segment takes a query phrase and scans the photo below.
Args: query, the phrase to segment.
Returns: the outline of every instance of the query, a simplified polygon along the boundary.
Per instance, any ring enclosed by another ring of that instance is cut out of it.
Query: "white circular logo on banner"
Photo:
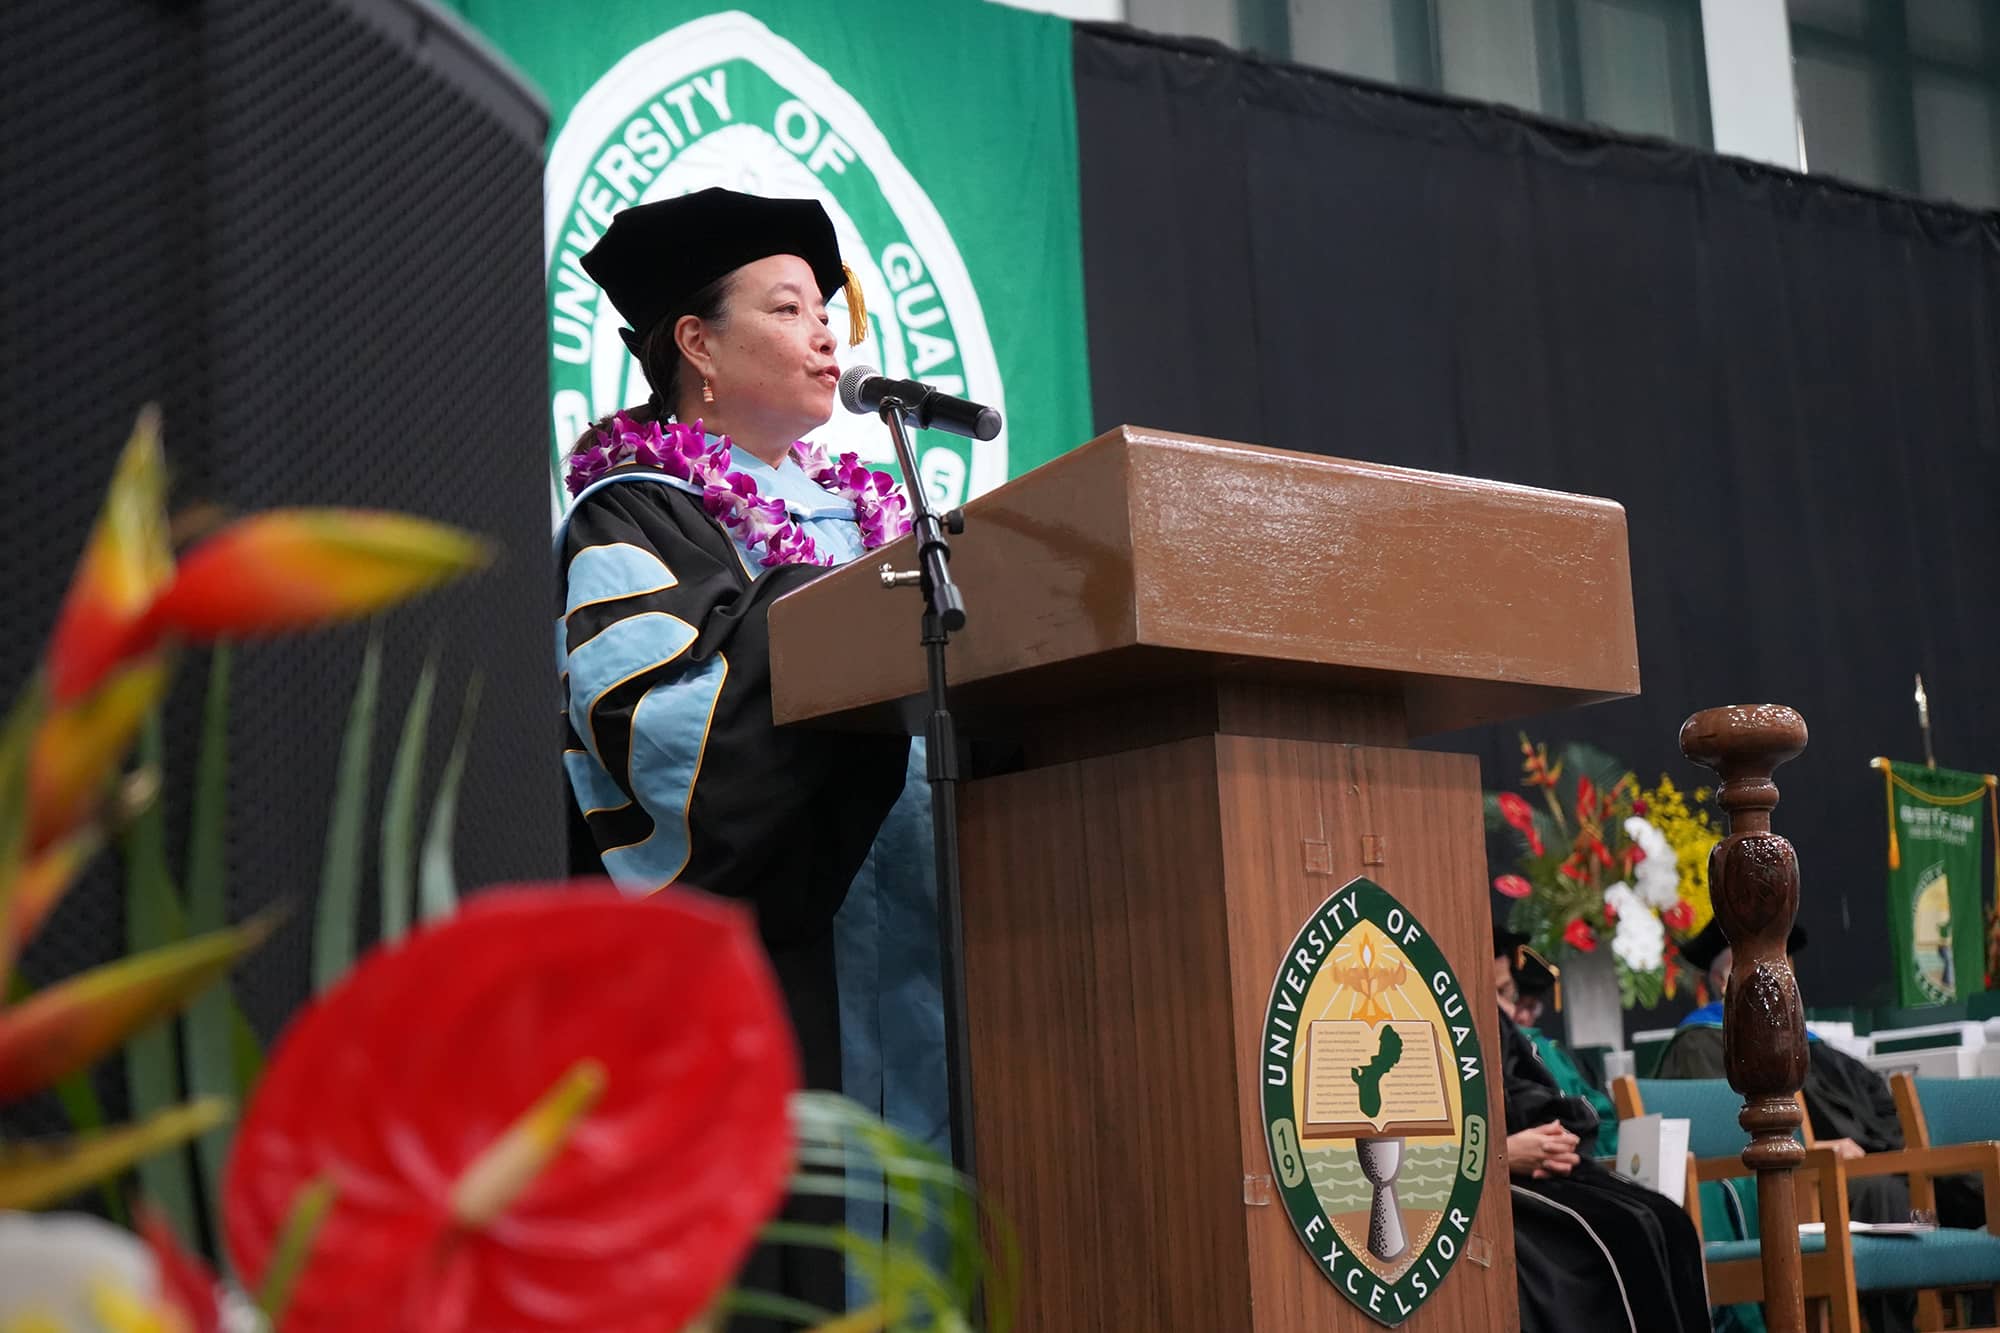
[[[863,344],[841,350],[842,366],[861,363],[1005,410],[1003,386],[979,302],[957,247],[932,203],[894,154],[866,110],[805,54],[747,14],[729,11],[682,24],[635,49],[610,69],[577,103],[552,148],[546,176],[545,229],[551,369],[552,454],[558,509],[564,502],[560,462],[592,420],[647,398],[650,389],[618,334],[622,320],[579,263],[619,209],[716,186],[767,196],[817,198],[833,221],[843,257],[860,279],[871,327]],[[975,443],[933,433],[920,438],[918,468],[932,499],[947,507],[999,484],[1007,476],[1007,433]],[[877,465],[894,461],[887,434],[878,419],[837,412],[812,438],[836,451],[854,451]],[[830,314],[836,331],[847,327],[844,295],[835,294]]]

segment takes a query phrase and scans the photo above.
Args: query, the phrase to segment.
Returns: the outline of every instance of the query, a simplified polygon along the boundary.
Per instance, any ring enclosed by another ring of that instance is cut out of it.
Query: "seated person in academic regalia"
[[[1815,1142],[1848,1158],[1905,1147],[1892,1093],[1883,1074],[1808,1032],[1808,1068],[1802,1090]],[[1656,1077],[1724,1079],[1723,1001],[1719,998],[1687,1015],[1661,1058]],[[1891,1176],[1848,1180],[1850,1218],[1859,1221],[1909,1221],[1909,1186],[1904,1178]],[[1985,1227],[1983,1192],[1975,1177],[1946,1177],[1935,1180],[1938,1221],[1943,1226]],[[1707,967],[1709,993],[1721,997],[1734,959],[1719,924],[1713,921],[1683,948],[1683,955],[1693,967]],[[1864,1318],[1877,1333],[1889,1333],[1914,1327],[1914,1298],[1907,1293],[1885,1293],[1862,1298]],[[1797,955],[1807,944],[1807,931],[1795,924],[1787,940],[1788,955]]]
[[[1576,1333],[1627,1330],[1631,1333],[1707,1333],[1710,1322],[1700,1239],[1679,1204],[1595,1164],[1600,1117],[1587,1100],[1563,1093],[1503,1004],[1500,1018],[1509,1170],[1516,1245],[1517,1279],[1523,1333]],[[1510,957],[1513,948],[1496,929],[1496,962]]]
[[[1496,981],[1503,1010],[1509,1013],[1524,1036],[1529,1040],[1561,1092],[1587,1100],[1600,1119],[1597,1155],[1608,1158],[1616,1155],[1617,1123],[1611,1098],[1585,1074],[1560,1040],[1535,1027],[1552,999],[1560,1010],[1560,970],[1532,948],[1526,936],[1496,931]]]
[[[1849,1157],[1905,1147],[1888,1080],[1864,1063],[1808,1033],[1808,1071],[1802,1089],[1816,1142]],[[1656,1075],[1662,1078],[1725,1078],[1721,998],[1682,1018],[1677,1034],[1663,1054]],[[1849,1181],[1850,1211],[1855,1220],[1907,1221],[1909,1214],[1907,1183],[1896,1176]],[[1975,1177],[1951,1177],[1936,1182],[1940,1224],[1981,1228],[1986,1224],[1983,1197]],[[1712,922],[1683,948],[1683,956],[1694,966],[1707,968],[1710,994],[1721,997],[1733,957],[1718,923]],[[1805,928],[1794,926],[1787,942],[1788,954],[1797,955],[1807,944]]]

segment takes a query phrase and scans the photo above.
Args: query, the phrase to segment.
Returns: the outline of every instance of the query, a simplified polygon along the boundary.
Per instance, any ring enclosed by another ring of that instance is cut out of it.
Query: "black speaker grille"
[[[383,703],[376,727],[371,833],[408,694],[429,654],[440,664],[423,790],[434,791],[468,679],[480,672],[485,687],[459,810],[457,860],[461,886],[556,873],[564,862],[563,796],[546,611],[551,586],[541,259],[541,110],[429,13],[383,0],[222,0],[177,6],[114,0],[32,0],[1,17],[0,254],[7,270],[0,374],[9,533],[0,553],[0,669],[9,688],[30,670],[132,414],[148,399],[164,403],[177,505],[210,500],[234,511],[304,503],[396,508],[489,533],[503,553],[492,571],[383,619]],[[351,627],[239,650],[231,731],[230,912],[239,916],[283,898],[299,909],[234,979],[243,1007],[267,1039],[308,994],[311,918],[340,738],[368,630]],[[43,983],[116,954],[123,931],[119,875],[106,864],[70,897],[23,965]],[[171,762],[183,773],[193,745],[205,655],[189,654],[168,715]],[[365,906],[375,903],[372,844]]]

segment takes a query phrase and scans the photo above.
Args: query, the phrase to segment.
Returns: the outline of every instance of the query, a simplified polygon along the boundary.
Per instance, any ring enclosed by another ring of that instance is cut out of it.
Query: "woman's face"
[[[699,338],[710,362],[707,374],[716,399],[710,415],[729,423],[735,432],[777,433],[794,440],[823,423],[831,416],[839,373],[835,357],[836,345],[810,264],[798,256],[778,255],[754,261],[733,272],[725,304],[726,320],[703,327]]]

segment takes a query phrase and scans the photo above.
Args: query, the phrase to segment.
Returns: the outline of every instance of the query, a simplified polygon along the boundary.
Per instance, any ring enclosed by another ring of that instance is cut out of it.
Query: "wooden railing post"
[[[1715,911],[1734,955],[1724,1001],[1725,1066],[1730,1085],[1746,1099],[1738,1120],[1752,1138],[1742,1157],[1757,1174],[1765,1310],[1770,1333],[1804,1333],[1797,1206],[1793,1175],[1806,1154],[1794,1136],[1804,1117],[1797,1096],[1808,1068],[1803,1006],[1785,947],[1798,905],[1799,882],[1796,855],[1789,841],[1771,831],[1771,811],[1779,799],[1772,772],[1806,748],[1807,728],[1799,713],[1777,704],[1708,709],[1689,718],[1679,734],[1685,756],[1716,771],[1722,780],[1717,797],[1729,820],[1729,833],[1710,854],[1710,889]]]

